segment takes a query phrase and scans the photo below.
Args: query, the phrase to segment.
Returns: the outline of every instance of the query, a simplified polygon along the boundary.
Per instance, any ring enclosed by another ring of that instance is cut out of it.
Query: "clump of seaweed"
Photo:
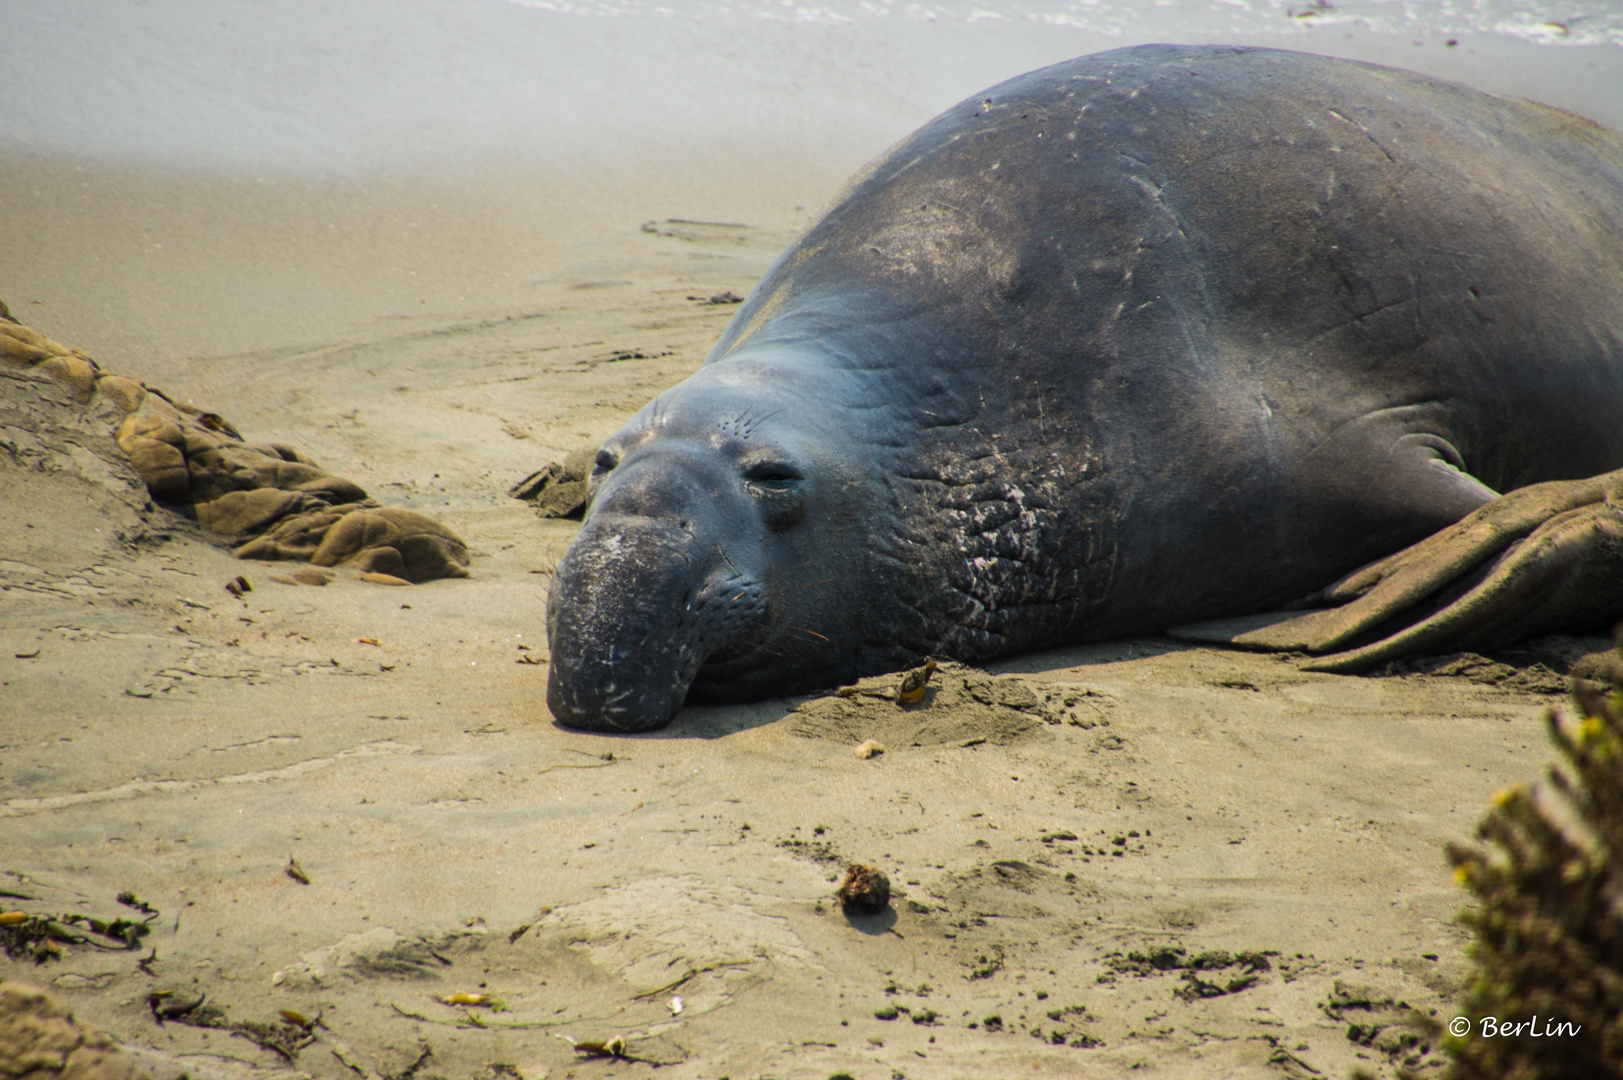
[[[62,958],[67,945],[87,945],[102,949],[137,950],[150,930],[150,924],[158,912],[148,907],[152,913],[145,921],[137,922],[121,918],[109,922],[76,913],[53,917],[18,911],[0,911],[0,949],[10,958],[30,957],[38,964]]]
[[[1623,1076],[1623,683],[1614,672],[1612,685],[1577,680],[1572,694],[1581,719],[1571,722],[1553,708],[1545,715],[1550,735],[1571,773],[1552,768],[1543,784],[1519,784],[1498,792],[1478,834],[1490,848],[1451,844],[1447,850],[1457,879],[1479,902],[1461,918],[1476,936],[1471,952],[1478,970],[1444,1043],[1453,1059],[1449,1076],[1455,1080],[1588,1080]]]

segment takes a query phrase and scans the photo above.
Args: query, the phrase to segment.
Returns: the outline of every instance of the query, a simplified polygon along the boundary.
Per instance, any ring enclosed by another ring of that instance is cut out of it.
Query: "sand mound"
[[[304,560],[321,567],[349,565],[365,574],[411,583],[467,575],[468,551],[463,541],[443,525],[417,511],[379,506],[358,484],[330,474],[294,448],[280,444],[250,444],[220,415],[177,403],[158,390],[102,370],[91,358],[17,323],[0,302],[0,355],[14,371],[62,386],[100,420],[117,424],[114,438],[154,498],[192,515],[207,533],[234,545],[237,558],[264,560]]]
[[[509,496],[534,504],[538,517],[582,520],[587,500],[588,480],[596,454],[596,446],[587,446],[575,450],[568,454],[563,462],[553,462],[530,474],[509,489]]]
[[[135,1063],[111,1038],[77,1023],[69,1009],[49,993],[26,984],[9,982],[0,984],[0,1078],[7,1080],[132,1080],[137,1071]]]
[[[954,663],[939,665],[915,702],[906,700],[902,686],[905,676],[893,675],[875,676],[802,704],[790,715],[790,729],[797,735],[855,744],[871,739],[891,748],[990,743],[1003,744],[1033,737],[1046,725],[1068,723],[1087,728],[1096,724],[1084,701],[1090,693],[1071,687],[1036,692],[1019,679],[1006,676],[997,677]]]

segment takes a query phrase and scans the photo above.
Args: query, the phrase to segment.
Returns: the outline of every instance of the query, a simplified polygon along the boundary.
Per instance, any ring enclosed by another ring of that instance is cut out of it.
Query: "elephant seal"
[[[1086,56],[1012,79],[946,112],[867,167],[754,289],[698,372],[639,411],[597,454],[585,524],[557,568],[548,606],[550,710],[565,725],[618,732],[659,728],[685,703],[731,702],[810,691],[936,656],[966,661],[1276,608],[1489,506],[1502,491],[1593,476],[1623,464],[1623,139],[1569,113],[1393,69],[1287,51],[1155,45]]]

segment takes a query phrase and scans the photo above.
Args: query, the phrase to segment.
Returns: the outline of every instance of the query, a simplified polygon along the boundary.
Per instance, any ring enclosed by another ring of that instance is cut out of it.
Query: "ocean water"
[[[1290,39],[1308,24],[1327,31],[1341,26],[1379,34],[1442,36],[1492,34],[1540,44],[1623,46],[1623,4],[1613,2],[1545,3],[1538,0],[1172,0],[1063,0],[1046,3],[1013,3],[994,0],[849,0],[809,3],[793,0],[686,0],[677,4],[658,0],[508,0],[520,6],[553,13],[603,17],[713,19],[741,18],[793,23],[846,25],[885,20],[973,23],[1010,22],[1069,28],[1124,38],[1136,36],[1146,22],[1173,22],[1196,34],[1270,34]]]
[[[683,147],[699,170],[707,153],[736,162],[756,153],[846,172],[941,110],[1007,77],[1075,55],[1149,41],[1244,43],[1301,49],[1408,67],[1503,93],[1533,97],[1623,126],[1623,1],[1611,0],[395,0],[0,0],[0,155],[47,154],[71,159],[296,176],[357,176],[404,167],[464,171],[475,163],[670,162]]]

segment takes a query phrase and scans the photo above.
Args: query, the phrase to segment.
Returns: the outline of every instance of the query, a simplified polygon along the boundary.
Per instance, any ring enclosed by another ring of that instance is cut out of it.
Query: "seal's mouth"
[[[694,682],[716,679],[729,679],[760,666],[766,661],[781,654],[782,650],[774,646],[775,635],[770,639],[758,642],[744,642],[730,643],[713,651],[702,660],[694,674]]]
[[[774,630],[755,641],[732,643],[707,656],[695,672],[687,692],[686,703],[697,705],[720,705],[754,701],[792,691],[780,689],[768,681],[775,662],[781,662],[788,653],[785,632]]]

